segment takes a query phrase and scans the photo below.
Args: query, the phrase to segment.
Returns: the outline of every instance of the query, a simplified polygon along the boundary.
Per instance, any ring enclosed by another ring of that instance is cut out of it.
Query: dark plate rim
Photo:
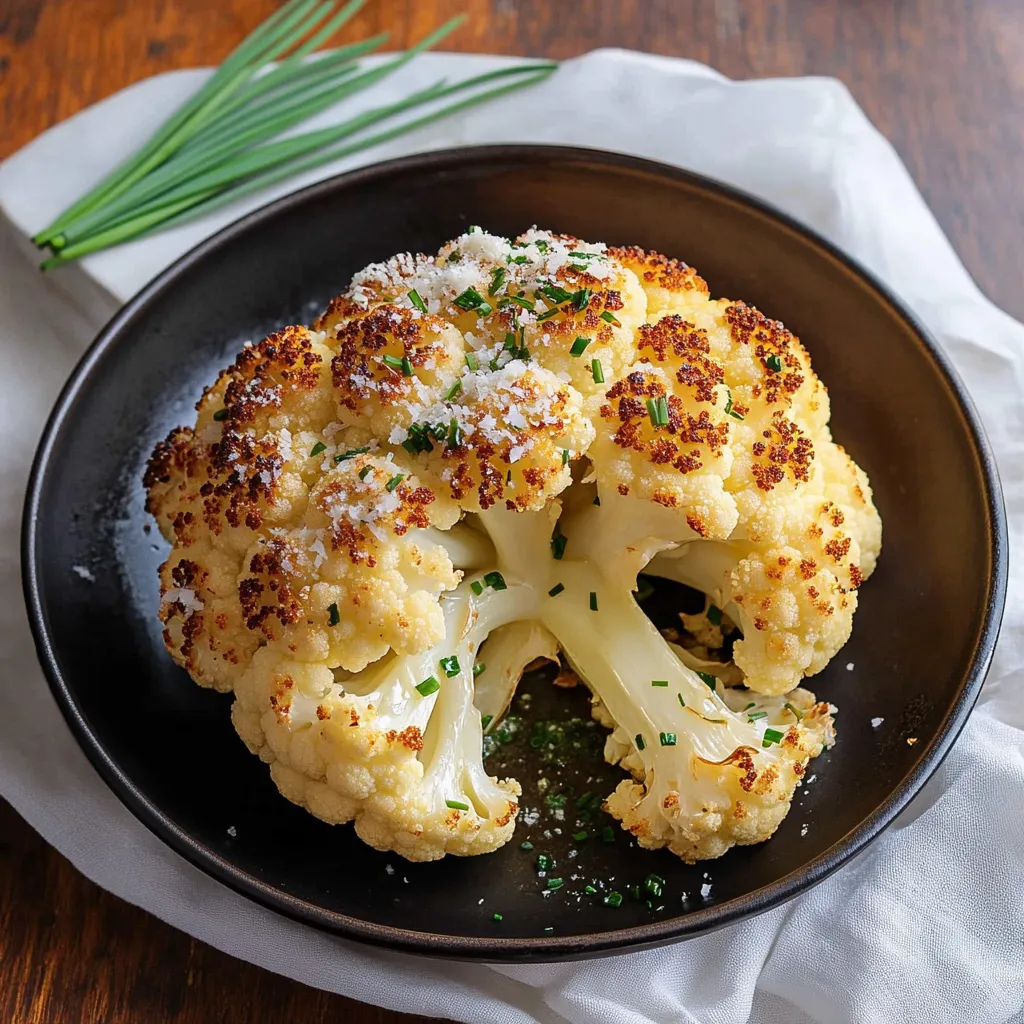
[[[916,795],[939,766],[963,728],[981,690],[991,660],[1003,613],[1007,583],[1007,526],[996,462],[972,401],[952,365],[922,322],[870,271],[811,228],[754,195],[691,171],[620,153],[576,147],[536,145],[488,145],[417,154],[366,166],[311,185],[248,213],[187,252],[156,277],[114,315],[81,358],[55,402],[33,460],[24,507],[21,544],[24,595],[38,656],[52,693],[75,738],[107,785],[141,822],[188,861],[238,893],[288,917],[350,939],[401,951],[455,959],[500,962],[562,960],[657,945],[694,936],[779,906],[817,884],[875,840]],[[526,163],[582,163],[674,181],[740,205],[798,235],[845,268],[880,299],[911,329],[956,399],[970,433],[984,480],[992,556],[988,567],[988,605],[965,682],[934,737],[885,802],[835,844],[797,870],[742,897],[673,918],[640,926],[572,936],[514,938],[451,936],[385,926],[323,908],[275,889],[239,868],[178,826],[147,798],[104,748],[75,702],[74,687],[62,675],[51,643],[41,589],[41,559],[36,533],[50,462],[62,427],[80,391],[97,364],[141,312],[183,274],[256,225],[311,200],[411,169],[428,172],[511,161]]]

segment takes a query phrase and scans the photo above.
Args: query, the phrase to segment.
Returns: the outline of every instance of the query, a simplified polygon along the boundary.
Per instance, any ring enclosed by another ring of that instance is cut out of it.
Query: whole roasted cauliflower
[[[145,479],[149,508],[173,549],[161,569],[161,616],[167,648],[198,684],[234,693],[233,722],[248,748],[267,762],[280,792],[327,822],[351,822],[367,844],[417,860],[490,852],[511,838],[517,812],[518,782],[489,777],[482,761],[481,703],[502,713],[527,662],[560,651],[593,693],[595,716],[610,729],[605,756],[629,773],[604,805],[647,848],[667,847],[689,863],[769,838],[785,815],[809,760],[833,742],[832,707],[797,686],[824,667],[850,635],[858,587],[875,567],[882,531],[866,476],[830,436],[828,396],[800,342],[784,326],[741,302],[711,299],[705,282],[683,263],[636,248],[614,248],[534,229],[511,242],[474,227],[432,256],[403,254],[361,271],[312,328],[290,327],[246,348],[200,399],[195,427],[176,429],[153,453]],[[707,594],[705,633],[721,641],[723,621],[737,633],[728,667],[665,640],[634,599],[639,571],[689,584]],[[476,653],[491,635],[486,668]]]

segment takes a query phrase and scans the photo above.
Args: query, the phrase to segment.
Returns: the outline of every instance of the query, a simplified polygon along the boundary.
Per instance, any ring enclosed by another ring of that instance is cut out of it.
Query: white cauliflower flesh
[[[689,863],[769,838],[784,817],[809,760],[833,742],[832,707],[797,686],[827,663],[850,635],[857,587],[876,565],[882,533],[866,476],[829,436],[827,395],[797,338],[743,303],[714,300],[691,267],[639,249],[617,249],[533,229],[513,242],[473,228],[432,256],[402,255],[364,269],[311,329],[292,326],[245,350],[200,399],[195,427],[177,429],[155,450],[147,473],[148,507],[173,548],[161,571],[161,617],[169,653],[202,685],[235,693],[232,721],[248,748],[264,760],[282,794],[329,823],[352,822],[364,842],[415,861],[490,852],[508,841],[515,826],[519,783],[489,777],[482,759],[483,728],[501,719],[528,664],[563,654],[594,694],[596,717],[610,728],[605,757],[629,773],[604,804],[644,848],[666,847]],[[708,648],[723,632],[707,625],[692,650],[665,641],[632,596],[640,571],[695,586],[738,630],[729,661],[712,661]]]

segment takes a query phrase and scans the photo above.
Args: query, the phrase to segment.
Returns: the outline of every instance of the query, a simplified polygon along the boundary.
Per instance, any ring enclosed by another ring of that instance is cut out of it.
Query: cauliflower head
[[[519,783],[489,776],[483,762],[481,708],[494,721],[504,712],[527,663],[561,653],[593,692],[595,714],[610,730],[604,754],[628,774],[604,805],[645,848],[666,847],[688,862],[722,855],[730,846],[767,840],[785,815],[808,761],[833,742],[832,707],[798,686],[827,663],[849,636],[858,587],[875,567],[882,531],[866,475],[830,437],[828,396],[796,336],[744,303],[714,300],[698,274],[676,259],[532,229],[513,241],[473,228],[431,256],[403,254],[360,271],[311,328],[291,326],[244,350],[198,401],[196,423],[173,431],[152,454],[145,478],[147,506],[172,548],[160,571],[161,613],[167,650],[198,684],[233,693],[232,723],[249,749],[267,763],[280,793],[329,823],[352,822],[364,842],[417,861],[490,852],[509,840],[515,825]],[[696,586],[738,629],[731,666],[709,674],[690,651],[665,642],[632,596],[640,570]]]

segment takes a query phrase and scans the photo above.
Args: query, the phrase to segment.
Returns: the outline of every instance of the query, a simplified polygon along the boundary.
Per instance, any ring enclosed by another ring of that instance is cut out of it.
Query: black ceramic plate
[[[70,726],[103,777],[125,803],[175,850],[227,885],[284,914],[358,940],[435,955],[492,960],[564,959],[691,936],[778,904],[825,877],[873,839],[916,794],[956,738],[977,696],[992,650],[1005,597],[1005,527],[994,463],[962,387],[923,330],[886,290],[823,240],[755,200],[684,171],[626,157],[572,149],[494,147],[415,157],[346,174],[277,202],[232,225],[169,268],[112,320],[82,361],[58,401],[37,455],[24,518],[24,560],[27,600],[42,664]],[[511,236],[534,224],[608,243],[635,243],[696,265],[715,293],[743,298],[783,321],[801,336],[832,396],[834,433],[870,475],[886,529],[880,567],[863,590],[853,638],[813,686],[840,707],[838,745],[812,765],[815,776],[772,841],[690,868],[668,854],[587,840],[575,861],[543,820],[494,855],[415,866],[365,847],[349,828],[324,825],[279,797],[264,766],[245,751],[228,722],[229,698],[197,688],[168,658],[160,639],[156,569],[165,551],[155,531],[147,535],[140,476],[153,443],[189,417],[202,387],[241,345],[289,322],[308,322],[362,265],[403,250],[431,251],[475,222]],[[653,907],[628,897],[618,909],[566,891],[543,897],[530,855],[518,849],[525,833],[563,859],[558,874],[610,878],[624,891],[653,871],[667,880]]]

